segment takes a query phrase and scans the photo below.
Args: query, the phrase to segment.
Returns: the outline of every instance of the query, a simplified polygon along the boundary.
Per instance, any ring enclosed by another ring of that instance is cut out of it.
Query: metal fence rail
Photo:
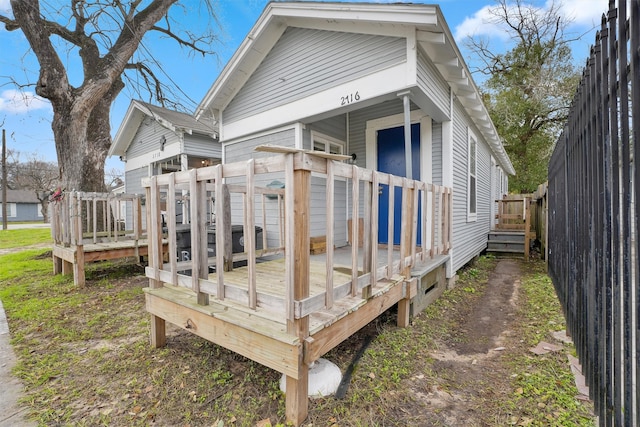
[[[568,121],[552,155],[549,166],[549,272],[565,312],[568,331],[572,335],[601,425],[636,426],[640,424],[640,398],[637,390],[640,379],[639,281],[640,267],[639,260],[640,248],[637,234],[640,229],[640,216],[636,209],[640,194],[640,168],[635,168],[634,159],[640,158],[640,149],[634,138],[640,131],[640,0],[618,1],[610,0],[608,13],[603,20],[574,99]]]

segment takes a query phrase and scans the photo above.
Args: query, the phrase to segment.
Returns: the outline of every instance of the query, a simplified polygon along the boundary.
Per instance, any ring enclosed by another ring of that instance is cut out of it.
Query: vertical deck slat
[[[201,240],[198,224],[201,220],[198,207],[198,194],[197,169],[191,169],[189,172],[189,197],[190,219],[191,254],[191,275],[192,283],[191,287],[194,292],[199,293],[199,286],[198,273],[200,270],[200,238]]]
[[[363,259],[362,270],[364,274],[371,273],[372,267],[371,257],[372,251],[371,228],[372,221],[371,214],[371,201],[373,193],[372,182],[367,179],[363,179],[363,188],[364,192],[363,197],[364,202],[363,205],[363,230],[358,234],[362,234],[363,239],[362,246]],[[363,288],[363,298],[366,298],[366,292]]]
[[[268,248],[267,232],[266,211],[266,199],[265,194],[261,195],[262,218],[262,225],[263,229],[262,236],[262,246],[263,250]]]
[[[416,262],[416,254],[417,244],[418,228],[417,230],[418,223],[419,197],[419,191],[416,180],[412,182],[413,194],[412,211],[411,230],[411,241],[410,239],[411,248],[410,252],[411,256],[411,262],[413,266]],[[423,226],[426,224],[422,224]]]
[[[294,173],[294,159],[293,154],[286,154],[285,167],[285,215],[284,219],[285,233],[285,248],[294,248],[295,244],[295,227],[294,220],[295,216],[294,203],[295,190]],[[294,276],[295,260],[293,250],[285,250],[285,299],[286,319],[290,322],[294,321]]]
[[[159,197],[159,190],[156,176],[150,177],[150,186],[147,192],[147,199],[149,203],[147,217],[147,226],[150,231],[150,235],[148,239],[149,251],[149,260],[150,266],[153,270],[153,274],[154,278],[150,281],[151,288],[163,287],[160,278],[161,259],[162,253],[161,243],[158,236],[161,236],[160,230],[161,226],[160,204]]]
[[[93,244],[97,243],[98,229],[98,217],[97,213],[98,209],[98,201],[96,197],[94,197],[93,202],[92,212],[93,218],[92,217],[93,227]],[[87,215],[89,219],[90,215],[88,211]]]
[[[326,188],[326,198],[327,202],[326,207],[326,275],[325,298],[325,307],[330,310],[333,306],[334,301],[333,294],[333,282],[334,236],[334,213],[335,203],[334,199],[335,195],[335,174],[333,161],[327,160]]]
[[[168,190],[166,206],[167,216],[166,221],[167,225],[169,256],[169,262],[172,278],[172,284],[174,285],[178,284],[177,262],[177,245],[176,222],[176,200],[175,193],[176,195],[175,182],[175,173],[171,173],[169,176]]]
[[[207,196],[206,181],[202,180],[198,180],[198,170],[193,168],[196,178],[196,196],[192,204],[196,206],[197,215],[198,245],[195,253],[198,258],[198,269],[191,273],[197,278],[197,303],[201,305],[209,305],[209,294],[200,291],[200,279],[208,279],[208,222],[207,211],[208,203]]]
[[[372,188],[371,195],[371,205],[370,214],[371,218],[370,243],[371,258],[370,285],[375,286],[377,282],[378,258],[378,232],[379,220],[378,216],[379,210],[379,199],[378,195],[379,181],[379,173],[375,171],[373,173],[371,187]]]
[[[225,223],[224,202],[224,186],[222,176],[222,165],[215,165],[215,189],[216,211],[216,265],[217,287],[217,298],[220,300],[224,300],[225,296],[224,285],[224,251],[220,249],[224,247],[224,233],[221,231],[228,225]]]
[[[389,174],[389,180],[388,203],[389,208],[388,211],[388,220],[387,229],[388,234],[387,251],[387,278],[390,278],[394,273],[393,263],[394,241],[394,220],[395,222],[394,214],[395,192],[395,177]]]
[[[360,204],[359,195],[359,169],[355,164],[352,167],[352,231],[351,240],[352,248],[351,261],[352,265],[351,268],[352,274],[351,295],[356,296],[358,289],[358,256],[359,236],[358,238],[359,230],[359,202]]]
[[[254,159],[250,159],[247,163],[246,186],[246,204],[244,235],[245,249],[247,253],[248,281],[249,303],[250,309],[256,309],[257,303],[256,276],[256,265],[255,267],[256,257],[255,230],[255,182],[254,178],[255,172],[255,163]]]
[[[111,206],[108,202],[105,211],[105,226],[107,233],[107,238],[110,240],[112,236],[111,223]]]

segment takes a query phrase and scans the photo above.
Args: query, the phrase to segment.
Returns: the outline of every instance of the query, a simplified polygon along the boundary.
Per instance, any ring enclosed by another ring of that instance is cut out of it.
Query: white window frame
[[[467,222],[473,222],[477,221],[478,194],[477,169],[478,145],[478,140],[475,134],[468,128],[468,139],[467,162]],[[472,149],[473,151],[473,157],[472,154]]]
[[[336,154],[344,155],[346,148],[345,142],[327,135],[312,130],[310,134],[311,138],[311,150],[317,151],[321,150],[315,150],[315,146],[316,142],[324,144],[324,152],[330,153],[330,149],[332,145],[340,147],[340,152]]]
[[[17,216],[17,207],[16,203],[12,203],[10,201],[7,205],[7,212],[8,218],[16,218]],[[2,218],[2,202],[0,202],[0,218]]]

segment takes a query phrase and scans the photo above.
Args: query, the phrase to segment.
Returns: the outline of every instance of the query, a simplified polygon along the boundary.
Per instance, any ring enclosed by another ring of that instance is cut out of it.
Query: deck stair
[[[525,254],[525,235],[524,231],[506,230],[494,230],[489,233],[487,248],[487,252],[504,253],[508,253]]]
[[[488,252],[499,253],[523,254],[525,260],[529,260],[530,244],[536,237],[535,231],[531,231],[531,215],[532,199],[531,195],[513,195],[495,201],[497,205],[497,213],[495,219],[494,229],[488,234],[487,249]]]

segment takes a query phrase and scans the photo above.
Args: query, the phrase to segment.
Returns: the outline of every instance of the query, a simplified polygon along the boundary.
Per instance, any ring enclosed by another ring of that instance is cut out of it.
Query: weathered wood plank
[[[299,377],[298,366],[298,355],[301,345],[298,339],[282,332],[282,325],[274,325],[272,329],[263,318],[257,322],[248,315],[213,304],[208,306],[197,305],[194,295],[180,298],[177,292],[167,287],[162,289],[145,289],[147,311],[188,331],[284,374],[295,378]],[[265,333],[259,333],[252,329],[260,329]]]
[[[326,271],[325,298],[325,307],[331,308],[334,302],[333,295],[334,278],[333,274],[334,252],[334,231],[335,185],[334,162],[329,160],[327,165],[326,188],[326,197],[327,201],[326,208],[326,238],[325,242],[326,248],[326,256],[325,265]]]

